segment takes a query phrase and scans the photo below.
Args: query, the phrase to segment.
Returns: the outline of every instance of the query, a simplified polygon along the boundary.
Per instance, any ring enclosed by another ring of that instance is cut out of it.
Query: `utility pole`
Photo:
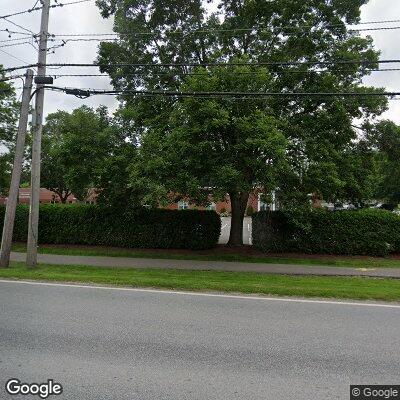
[[[6,207],[6,211],[4,221],[0,255],[0,267],[5,268],[9,266],[11,248],[16,208],[18,202],[20,181],[23,161],[28,119],[33,79],[33,71],[28,68],[23,89],[22,100],[17,137],[12,174],[11,183]]]
[[[38,84],[36,88],[35,117],[35,125],[33,131],[32,156],[31,169],[31,185],[30,204],[28,232],[27,255],[26,264],[30,267],[35,267],[37,263],[38,229],[39,217],[40,187],[41,153],[41,141],[43,122],[44,88],[44,84]],[[50,3],[50,0],[42,0],[42,9],[40,35],[38,62],[38,77],[45,77],[46,73],[47,46]]]

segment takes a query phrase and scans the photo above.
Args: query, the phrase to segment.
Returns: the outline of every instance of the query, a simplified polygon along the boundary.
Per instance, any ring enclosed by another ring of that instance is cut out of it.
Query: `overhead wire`
[[[170,34],[187,35],[203,33],[215,33],[238,32],[250,32],[254,31],[261,32],[270,32],[272,27],[264,26],[255,26],[257,27],[241,28],[208,29],[196,29],[188,31],[179,30],[163,32]],[[63,33],[50,34],[51,37],[94,37],[119,36],[152,35],[159,35],[162,31],[131,31],[129,32],[91,33],[73,33],[71,34],[67,33],[63,34]],[[347,25],[348,32],[357,31],[384,30],[400,29],[400,26],[390,27],[362,28],[356,29],[350,28],[353,26],[384,23],[389,23],[400,22],[400,18],[395,20],[385,20],[379,21],[361,22],[354,24]],[[308,30],[319,26],[314,25],[305,25],[295,26],[291,25],[291,26],[274,27],[277,31],[281,30]],[[318,28],[327,28],[342,27],[346,26],[342,24],[329,24],[327,25],[322,25]]]
[[[0,82],[5,82],[13,80],[18,79],[24,76],[25,75],[16,75],[14,76],[2,78],[1,77]]]
[[[25,31],[31,33],[29,34],[35,35],[35,33],[31,30],[27,28],[25,28],[25,27],[14,22],[7,18],[3,18],[5,21]]]
[[[26,35],[30,36],[30,34],[24,32],[12,31],[11,31],[7,28],[5,29],[0,29],[0,32],[7,32],[9,34],[17,34]]]
[[[28,63],[22,59],[21,59],[6,51],[2,49],[0,49],[0,52],[2,52],[11,57],[17,60],[18,61],[25,63]]]
[[[29,41],[23,40],[25,41],[9,44],[2,44],[1,43],[0,48],[12,47],[26,44],[31,44],[31,42]]]
[[[114,63],[104,64],[95,62],[93,63],[50,63],[46,65],[49,67],[73,67],[116,68],[130,67],[161,68],[188,67],[254,67],[277,66],[317,66],[340,65],[367,65],[395,63],[400,63],[400,59],[367,60],[346,60],[341,59],[337,60],[313,61],[276,61],[254,62],[247,63],[239,62],[214,62],[196,63],[192,62],[186,63]],[[36,66],[36,64],[32,64],[30,65],[18,66],[6,68],[3,69],[4,72],[11,72],[20,69],[24,69],[29,67]]]
[[[0,40],[0,43],[10,43],[19,41],[23,40],[27,40],[31,38],[31,35],[27,35],[29,36],[14,38],[4,39]]]
[[[71,37],[90,37],[94,40],[100,41],[105,40],[100,38],[111,36],[121,37],[119,36],[128,36],[132,37],[137,36],[157,36],[162,33],[170,35],[188,35],[210,33],[246,32],[256,31],[259,33],[272,32],[266,28],[261,29],[257,28],[233,28],[231,29],[207,29],[187,31],[170,31],[166,32],[154,31],[150,32],[140,31],[105,33],[93,33],[57,34],[50,34],[51,37],[62,37],[66,38]],[[349,29],[348,32],[377,31],[394,30],[400,29],[400,26],[395,26],[393,27],[381,27],[371,28]],[[298,30],[302,30],[306,27],[286,27],[287,29]],[[316,26],[309,26],[306,28],[311,28]],[[277,28],[278,31],[283,28]]]
[[[362,65],[386,63],[398,63],[400,60],[380,60],[376,61],[364,60],[336,60],[332,61],[294,61],[247,63],[174,63],[165,64],[161,63],[153,64],[135,64],[113,63],[105,65],[100,65],[99,63],[87,64],[83,63],[69,64],[48,64],[48,67],[56,68],[69,67],[147,67],[151,68],[166,67],[170,68],[177,67],[209,67],[214,66],[218,67],[233,66],[294,66],[303,65],[316,66],[338,64],[358,64]],[[90,95],[96,95],[100,94],[109,95],[115,95],[119,94],[124,95],[153,95],[176,96],[209,96],[213,95],[222,96],[283,96],[342,96],[396,96],[400,95],[398,92],[379,93],[349,93],[345,92],[341,93],[252,93],[228,92],[210,93],[193,93],[145,91],[121,91],[91,90]],[[103,34],[53,34],[48,36],[53,37],[74,37],[77,39],[69,39],[60,45],[53,46],[53,48],[64,46],[67,42],[90,41],[112,41],[118,39],[103,39],[107,36],[115,36],[126,35],[123,33],[119,33]],[[195,30],[188,33],[231,32],[260,31],[260,28],[235,28],[237,29],[215,30]],[[11,15],[1,16],[0,19],[3,19],[26,31],[31,33],[35,36],[33,32],[7,19],[8,17],[34,11],[43,7],[35,8],[37,1],[33,8]],[[400,25],[393,27],[383,27],[371,28],[351,29],[348,31],[372,31],[400,29]],[[400,20],[388,20],[384,21],[377,21],[363,22],[356,25],[400,22]],[[80,0],[54,5],[51,7],[60,7],[66,5],[82,3],[87,2],[92,0]],[[3,72],[9,72],[24,68],[37,66],[35,64],[31,64],[26,66],[3,69]],[[18,42],[18,39],[12,39],[8,41],[14,44],[0,46],[5,47],[23,44],[33,44],[29,42]],[[64,76],[108,76],[99,74],[64,74]],[[134,32],[125,34],[128,35],[143,34],[148,35],[155,34],[155,32]],[[47,87],[51,90],[65,90],[61,88],[53,87]],[[171,33],[185,34],[187,32],[183,32],[176,31]],[[300,29],[300,27],[285,27],[291,29]],[[391,69],[385,69],[388,71],[400,70],[395,68]],[[370,71],[372,72],[385,70],[375,69]],[[303,73],[300,70],[295,72]]]
[[[223,92],[219,91],[207,92],[193,92],[170,91],[148,90],[134,90],[124,89],[120,90],[98,89],[87,89],[50,86],[46,86],[46,89],[64,92],[68,94],[79,95],[118,95],[148,95],[174,97],[214,97],[238,97],[242,96],[249,97],[317,97],[376,97],[386,96],[389,97],[400,96],[400,92],[332,92]]]
[[[205,72],[174,72],[152,72],[158,76],[168,76],[172,77],[179,76],[207,76],[211,73],[209,71]],[[101,77],[110,78],[110,75],[105,73],[89,74],[67,74],[62,73],[58,74],[51,74],[50,76],[54,78],[54,79],[72,77]],[[329,70],[316,70],[310,71],[288,70],[281,71],[276,71],[274,72],[285,74],[306,74],[311,72],[320,73],[329,72]],[[373,72],[393,72],[400,71],[400,68],[389,68],[385,69],[366,69],[362,71],[366,73]],[[139,76],[146,75],[149,73],[141,71],[137,71],[139,72],[125,73],[124,72],[123,76]],[[259,73],[256,71],[237,71],[236,74],[241,75],[253,75]],[[338,72],[353,72],[355,71],[349,70],[341,70]]]
[[[147,35],[148,36],[156,36],[159,34],[155,32],[130,32],[132,33],[120,34],[80,34],[66,34],[64,35],[60,34],[54,35],[50,33],[49,38],[53,38],[53,42],[58,38],[63,38],[61,44],[54,46],[56,48],[63,47],[70,42],[117,42],[121,39],[117,36],[127,37],[126,36],[130,37]],[[357,32],[364,31],[380,31],[399,30],[400,26],[396,26],[394,27],[388,27],[372,28],[356,30]],[[193,31],[193,33],[197,33],[201,31]],[[109,37],[111,36],[116,36],[113,38]],[[212,32],[218,32],[216,31],[209,31]],[[200,32],[206,32],[205,30]],[[182,34],[186,34],[183,31]],[[228,30],[231,31],[236,31],[234,30]],[[71,37],[71,39],[67,38]]]
[[[42,10],[43,6],[37,7],[36,6],[37,2],[36,2],[34,7],[20,11],[6,15],[4,15],[0,16],[0,19],[5,19],[7,18],[25,14],[30,13],[34,11],[37,11]],[[88,2],[93,0],[75,0],[77,1],[72,1],[54,4],[55,5],[50,5],[50,8],[54,8],[66,6],[71,5]]]

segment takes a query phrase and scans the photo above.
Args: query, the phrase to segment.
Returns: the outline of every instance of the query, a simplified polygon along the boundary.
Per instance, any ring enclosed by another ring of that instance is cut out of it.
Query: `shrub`
[[[49,244],[69,244],[148,248],[170,248],[203,249],[214,247],[218,242],[221,225],[219,216],[213,211],[188,210],[182,211],[176,211],[157,209],[134,209],[124,212],[95,205],[40,205],[39,242]],[[27,206],[20,205],[17,209],[14,233],[14,241],[26,241],[29,210]],[[4,219],[4,207],[0,207],[0,226]]]
[[[400,217],[390,212],[381,210],[341,211],[334,212],[322,210],[313,210],[306,212],[260,212],[253,215],[253,243],[256,248],[266,252],[297,252],[331,254],[384,256],[390,253],[400,253]]]
[[[246,213],[247,216],[252,216],[254,213],[254,209],[250,204],[247,208]]]

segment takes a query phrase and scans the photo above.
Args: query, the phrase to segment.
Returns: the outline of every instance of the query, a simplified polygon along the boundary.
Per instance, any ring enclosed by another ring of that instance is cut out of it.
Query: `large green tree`
[[[114,30],[119,34],[120,41],[100,44],[99,59],[103,70],[109,73],[115,88],[129,90],[154,90],[205,91],[208,87],[213,91],[243,91],[251,88],[256,91],[285,92],[367,92],[380,90],[361,86],[361,78],[367,73],[364,63],[336,64],[335,60],[369,60],[368,67],[376,67],[379,54],[374,50],[371,38],[363,38],[347,29],[347,23],[356,23],[360,17],[360,8],[367,0],[338,1],[332,0],[220,0],[217,13],[209,13],[210,1],[190,0],[97,0],[104,17],[115,16]],[[257,176],[261,165],[256,162],[243,162],[249,157],[246,139],[253,138],[260,134],[266,142],[281,135],[285,138],[287,167],[280,173],[279,185],[283,202],[306,201],[310,192],[327,197],[344,187],[340,178],[341,154],[357,136],[352,126],[353,118],[370,118],[386,109],[386,100],[382,97],[335,97],[317,96],[295,97],[273,97],[263,102],[236,100],[233,105],[226,101],[183,100],[179,98],[126,96],[121,99],[121,106],[129,110],[132,117],[132,131],[146,150],[142,168],[144,172],[151,170],[154,159],[158,160],[160,171],[159,176],[149,173],[157,193],[177,190],[176,177],[166,179],[165,167],[170,164],[171,155],[161,151],[164,142],[180,131],[183,136],[175,141],[176,154],[185,154],[185,158],[176,158],[176,169],[186,170],[188,182],[203,182],[207,176],[202,177],[196,168],[187,169],[198,160],[197,148],[207,141],[218,147],[219,136],[229,131],[236,151],[236,162],[229,181],[218,185],[218,176],[214,176],[212,189],[217,193],[236,186],[237,192],[230,192],[234,220],[242,220],[243,208],[235,205],[243,187],[250,188],[244,179],[246,167],[252,176]],[[259,69],[247,67],[242,72],[228,66],[225,82],[221,70],[211,66],[198,70],[186,64],[228,63],[236,60],[245,63],[293,61],[300,64],[283,65],[278,63],[269,65],[262,82],[258,79]],[[230,165],[232,159],[228,157],[224,162],[220,154],[211,151],[202,153],[204,165]],[[232,225],[230,245],[241,245],[239,222]],[[219,135],[214,132],[219,130],[206,116],[211,111],[217,113],[216,121],[222,123]],[[150,63],[185,64],[166,68],[145,66]],[[274,168],[265,162],[263,175],[273,175]],[[269,154],[273,159],[282,154],[282,145],[274,147],[276,154]],[[192,153],[184,150],[191,139],[196,143]],[[137,66],[111,67],[111,63],[135,64]],[[218,173],[227,179],[229,169]],[[192,195],[190,185],[182,195]],[[304,64],[310,62],[326,62],[322,65]],[[255,82],[249,82],[245,76],[251,76]],[[261,148],[254,152],[254,157],[260,154]],[[253,185],[262,183],[255,177]],[[166,163],[159,161],[164,155]],[[252,124],[255,132],[249,133]]]
[[[47,117],[43,132],[42,185],[58,195],[62,203],[66,202],[70,194],[74,194],[81,201],[85,200],[94,190],[98,201],[105,205],[111,205],[115,207],[126,207],[136,202],[137,197],[135,192],[130,186],[130,164],[135,157],[136,151],[136,144],[131,141],[125,125],[125,117],[122,111],[114,117],[109,117],[106,107],[100,107],[96,110],[83,106],[70,112],[61,111],[51,114]]]
[[[0,194],[6,194],[9,188],[11,168],[12,154],[15,142],[19,106],[16,100],[15,92],[12,86],[6,79],[4,73],[1,72],[2,67],[0,64]]]
[[[48,115],[43,132],[42,173],[42,185],[58,195],[62,203],[66,202],[69,196],[73,194],[80,200],[85,200],[95,184],[101,164],[110,153],[110,123],[106,108],[101,107],[96,110],[83,106],[69,113],[65,111],[61,111]]]
[[[286,140],[281,130],[282,123],[274,118],[266,99],[210,98],[201,99],[188,97],[179,102],[171,113],[167,125],[151,129],[143,137],[140,150],[141,159],[133,170],[132,179],[137,184],[143,184],[142,191],[149,193],[151,197],[145,202],[162,201],[162,197],[176,200],[183,194],[198,204],[207,204],[211,193],[214,200],[223,200],[228,193],[231,202],[232,214],[230,243],[240,243],[243,236],[243,219],[250,194],[255,188],[275,187],[279,182],[279,176],[286,167],[285,160]],[[191,76],[182,89],[188,92],[217,92],[222,90],[247,92],[268,90],[270,79],[266,70],[260,70],[250,75],[251,68],[244,66],[232,69],[218,68],[209,74],[202,69],[197,69],[198,75]]]

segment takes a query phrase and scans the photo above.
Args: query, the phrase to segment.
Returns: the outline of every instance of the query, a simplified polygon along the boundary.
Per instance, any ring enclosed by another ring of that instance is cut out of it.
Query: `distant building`
[[[221,214],[225,213],[230,214],[231,212],[231,206],[228,194],[224,201],[212,201],[208,207],[200,207],[185,200],[181,200],[175,203],[171,203],[167,208],[172,210],[197,209],[207,209],[214,210],[218,213]],[[254,192],[250,194],[246,209],[248,210],[250,209],[254,212],[266,210],[270,209],[273,211],[277,209],[277,206],[274,193],[273,191],[272,196],[272,204],[267,203],[263,201],[263,197],[262,193]]]
[[[165,208],[172,210],[199,209],[207,209],[214,210],[220,214],[231,214],[231,205],[227,194],[225,201],[212,201],[208,207],[200,207],[188,201],[182,200],[170,204]],[[269,209],[273,210],[277,209],[277,207],[274,194],[272,194],[272,204],[269,204],[263,201],[261,193],[253,192],[249,197],[247,207],[247,211],[251,211],[255,212]],[[40,193],[40,204],[60,204],[61,202],[59,196],[55,193],[45,188],[41,188]],[[30,188],[19,188],[19,198],[18,200],[19,204],[30,204]],[[94,190],[85,203],[93,204],[96,203],[96,195]],[[71,194],[68,198],[66,204],[74,204],[79,202],[75,196]],[[0,204],[7,204],[7,197],[0,196]]]
[[[61,203],[59,196],[55,193],[45,188],[40,188],[40,204],[56,204]],[[18,204],[30,204],[30,188],[19,188],[19,195]],[[66,204],[73,204],[78,202],[77,198],[71,194],[68,198]],[[7,197],[0,196],[0,204],[7,204]],[[94,202],[94,196],[91,196],[90,202]]]

